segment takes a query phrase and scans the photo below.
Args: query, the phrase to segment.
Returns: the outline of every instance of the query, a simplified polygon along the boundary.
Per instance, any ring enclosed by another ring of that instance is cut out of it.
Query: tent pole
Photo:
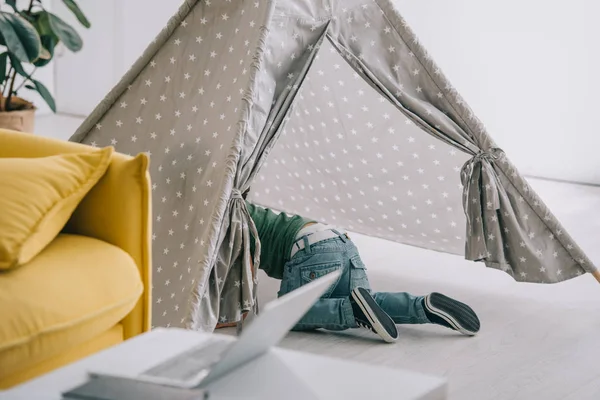
[[[600,284],[600,270],[595,270],[597,271],[592,272],[592,274]]]

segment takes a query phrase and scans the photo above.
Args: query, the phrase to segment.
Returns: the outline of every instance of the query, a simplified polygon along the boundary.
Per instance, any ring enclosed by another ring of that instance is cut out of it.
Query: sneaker
[[[371,295],[368,290],[360,287],[354,289],[351,294],[350,299],[356,323],[360,326],[366,328],[379,335],[385,342],[392,343],[398,339],[398,333],[396,325],[389,315],[379,306]]]
[[[424,298],[424,306],[427,317],[432,323],[444,326],[469,336],[474,336],[480,329],[480,322],[474,311],[467,305],[442,294],[433,292]]]

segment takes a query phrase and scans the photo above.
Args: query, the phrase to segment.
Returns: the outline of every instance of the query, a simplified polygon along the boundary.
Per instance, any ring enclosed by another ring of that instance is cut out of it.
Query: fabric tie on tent
[[[237,203],[231,207],[238,207],[242,212],[246,219],[249,232],[255,243],[255,249],[254,254],[251,254],[248,248],[244,246],[244,251],[243,258],[252,259],[251,272],[252,281],[257,285],[257,273],[260,261],[261,245],[256,227],[248,211],[244,197],[239,189],[232,189],[231,196],[231,201]],[[252,286],[248,285],[251,290],[249,297],[253,299],[252,310],[257,316],[259,312],[258,293]],[[236,335],[240,335],[243,329],[244,318],[240,318],[236,324]],[[244,279],[243,273],[240,279]]]
[[[492,164],[501,159],[504,152],[499,148],[494,147],[486,151],[481,151],[476,154],[464,164],[461,170],[461,179],[463,187],[463,204],[467,222],[466,258],[470,260],[479,260],[491,256],[485,241],[486,230],[484,224],[483,207],[490,211],[500,210],[500,197],[499,190],[501,184]]]
[[[232,209],[240,213],[244,218],[243,225],[243,229],[248,229],[249,235],[254,240],[255,246],[254,254],[251,254],[249,245],[244,245],[242,250],[244,259],[251,260],[250,271],[246,271],[246,275],[251,278],[250,282],[257,284],[257,272],[260,265],[261,244],[259,237],[258,232],[247,208],[246,203],[241,191],[238,189],[232,189],[231,193]],[[254,299],[252,309],[257,314],[259,313],[256,288],[251,285],[247,285],[249,292],[247,297]],[[242,274],[242,280],[244,277]]]
[[[241,191],[237,189],[233,189],[231,193],[231,199],[242,199],[243,201],[243,197]]]

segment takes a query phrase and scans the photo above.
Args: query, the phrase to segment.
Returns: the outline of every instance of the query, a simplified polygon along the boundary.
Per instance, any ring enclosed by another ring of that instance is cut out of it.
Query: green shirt
[[[261,244],[260,269],[264,270],[272,278],[282,279],[284,265],[289,260],[293,245],[297,234],[305,225],[314,221],[306,219],[300,216],[288,216],[284,213],[276,214],[271,210],[246,202],[249,213],[256,226]],[[251,251],[254,255],[255,247],[254,239],[251,239]]]

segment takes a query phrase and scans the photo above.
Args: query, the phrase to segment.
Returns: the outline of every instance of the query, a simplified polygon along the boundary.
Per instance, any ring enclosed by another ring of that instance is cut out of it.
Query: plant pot
[[[13,97],[12,103],[17,109],[13,111],[0,111],[0,128],[29,133],[33,133],[34,130],[35,114],[36,109],[33,104],[23,99],[17,97]],[[2,98],[2,103],[5,101]]]

